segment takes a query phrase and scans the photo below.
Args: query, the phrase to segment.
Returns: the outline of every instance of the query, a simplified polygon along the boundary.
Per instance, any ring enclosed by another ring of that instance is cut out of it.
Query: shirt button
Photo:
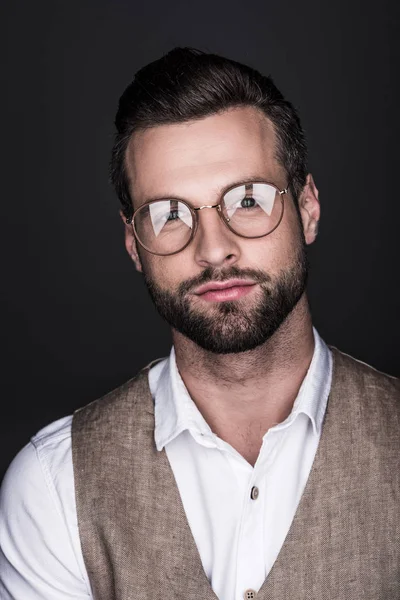
[[[253,486],[251,490],[250,496],[252,500],[256,500],[257,499],[259,495],[259,491],[258,487],[254,486]]]
[[[256,598],[257,593],[255,590],[249,589],[247,590],[246,590],[243,596],[244,598],[244,600],[251,600]]]

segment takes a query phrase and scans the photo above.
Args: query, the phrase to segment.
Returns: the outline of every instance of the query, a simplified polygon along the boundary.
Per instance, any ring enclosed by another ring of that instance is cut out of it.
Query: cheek
[[[149,255],[142,259],[142,264],[146,274],[148,276],[158,285],[163,289],[169,290],[176,288],[178,284],[184,280],[189,279],[194,276],[193,269],[193,265],[190,271],[190,267],[180,254],[169,257],[160,257],[153,255]]]
[[[291,264],[298,254],[299,248],[302,244],[302,239],[303,235],[302,226],[300,222],[299,217],[294,206],[291,206],[286,215],[286,219],[281,223],[280,230],[278,233],[280,239],[280,243],[282,255],[282,260],[288,264]]]
[[[299,243],[299,234],[298,227],[285,222],[280,225],[274,232],[268,236],[259,239],[246,245],[241,257],[240,266],[249,266],[267,271],[271,274],[278,274],[282,269],[291,265],[298,251]]]

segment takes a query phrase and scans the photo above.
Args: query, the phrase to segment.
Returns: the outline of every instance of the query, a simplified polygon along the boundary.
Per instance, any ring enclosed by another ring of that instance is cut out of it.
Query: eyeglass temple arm
[[[280,195],[287,194],[289,191],[289,187],[290,187],[292,182],[290,178],[285,188],[284,189],[279,191]]]

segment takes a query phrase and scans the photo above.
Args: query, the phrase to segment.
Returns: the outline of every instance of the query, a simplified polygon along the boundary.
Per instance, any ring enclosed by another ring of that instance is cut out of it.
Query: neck
[[[214,433],[235,447],[253,465],[262,444],[262,438],[269,428],[285,419],[290,413],[302,382],[307,372],[313,355],[314,345],[311,317],[305,293],[294,309],[274,335],[262,345],[253,350],[237,354],[219,355],[206,351],[178,332],[173,329],[173,339],[178,369],[191,397]]]

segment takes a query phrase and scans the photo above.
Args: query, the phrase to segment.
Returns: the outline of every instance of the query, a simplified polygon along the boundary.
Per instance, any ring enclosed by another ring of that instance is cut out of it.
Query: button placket
[[[265,474],[261,459],[255,466],[247,488],[246,498],[244,498],[241,529],[238,550],[237,565],[236,598],[246,600],[256,598],[257,591],[263,583],[265,578],[264,538],[265,534],[264,529],[264,495],[259,491],[263,489],[264,484]],[[258,485],[253,485],[256,481]]]

